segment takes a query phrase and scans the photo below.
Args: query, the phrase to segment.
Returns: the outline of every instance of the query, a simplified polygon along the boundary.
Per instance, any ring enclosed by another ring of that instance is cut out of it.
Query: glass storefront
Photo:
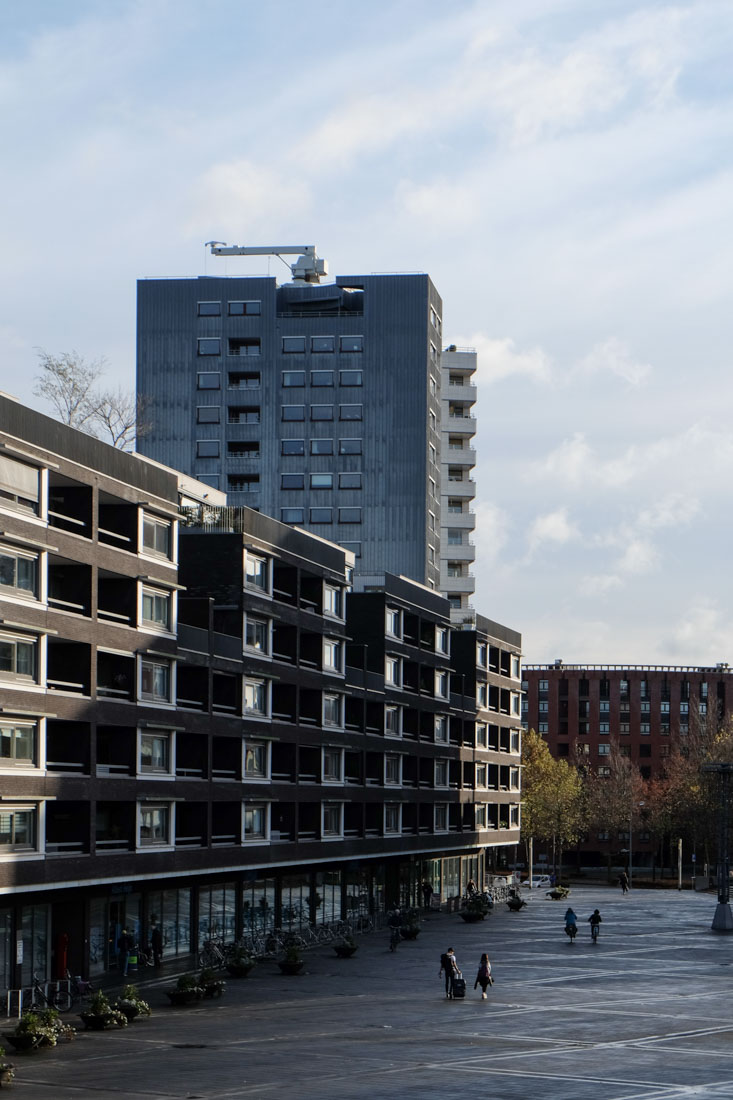
[[[341,919],[341,903],[342,891],[340,871],[318,873],[315,877],[315,893],[313,898],[315,909],[315,923],[320,924],[330,924]]]
[[[286,930],[296,930],[310,923],[310,907],[309,903],[310,893],[310,874],[288,875],[283,877],[281,898],[282,902],[282,927]]]
[[[49,928],[49,905],[38,905],[36,906],[26,906],[21,909],[20,927],[23,947],[23,958],[21,968],[21,982],[23,986],[31,985],[34,973],[45,977],[48,971],[49,959],[48,942]]]
[[[230,882],[211,888],[201,888],[199,896],[198,931],[199,945],[210,938],[230,944],[236,940],[236,883]]]
[[[243,934],[252,935],[271,932],[275,926],[275,878],[255,879],[242,884],[242,912]]]
[[[169,959],[178,955],[188,954],[191,950],[191,892],[190,887],[178,890],[155,891],[147,894],[148,913],[150,926],[157,925],[162,933],[164,959]],[[150,943],[150,928],[147,931],[146,943]]]

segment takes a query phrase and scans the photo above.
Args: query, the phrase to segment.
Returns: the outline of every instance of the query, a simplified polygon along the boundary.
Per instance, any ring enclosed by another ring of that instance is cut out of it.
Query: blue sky
[[[733,660],[728,502],[733,470],[733,333],[731,241],[733,206],[733,4],[716,0],[689,3],[571,0],[333,3],[165,0],[29,2],[0,7],[0,125],[4,146],[0,338],[0,387],[31,403],[37,348],[107,357],[109,382],[134,385],[136,278],[204,273],[206,239],[243,243],[314,242],[334,273],[428,270],[442,295],[446,341],[479,349],[476,608],[522,631],[527,660],[694,664]],[[227,261],[230,271],[263,272],[261,261]]]

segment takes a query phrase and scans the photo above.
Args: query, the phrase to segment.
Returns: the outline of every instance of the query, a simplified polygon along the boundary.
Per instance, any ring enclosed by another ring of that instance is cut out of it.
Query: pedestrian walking
[[[623,870],[619,877],[618,882],[622,889],[622,893],[625,894],[628,892],[629,886],[629,881],[628,874]]]
[[[454,949],[451,946],[440,958],[440,966],[439,977],[444,974],[445,978],[445,993],[447,999],[452,999],[453,995],[453,983],[460,973],[455,955]]]
[[[491,964],[487,953],[482,953],[480,960],[476,980],[474,985],[474,989],[481,987],[481,999],[487,999],[486,989],[493,984],[493,980],[491,974]]]
[[[422,887],[421,886],[424,902],[424,908],[426,911],[430,910],[431,901],[434,891],[431,883],[427,880],[423,882]]]

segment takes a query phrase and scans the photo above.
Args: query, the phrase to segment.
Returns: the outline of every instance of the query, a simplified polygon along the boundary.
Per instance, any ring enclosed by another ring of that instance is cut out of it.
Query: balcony
[[[46,761],[47,771],[57,774],[72,775],[88,775],[90,764],[90,727],[88,723],[60,721],[52,719],[47,720]]]
[[[51,608],[73,614],[89,617],[91,613],[91,568],[68,560],[53,554],[49,554],[48,567],[48,603]]]
[[[89,696],[91,688],[91,648],[88,644],[68,642],[62,639],[48,637],[48,646],[47,686],[52,691]]]
[[[98,619],[132,627],[136,623],[137,607],[137,585],[135,579],[122,576],[100,569],[98,577]]]
[[[77,801],[57,801],[46,803],[46,828],[45,851],[47,856],[76,856],[89,852],[90,838],[89,826],[90,820],[90,804]]]
[[[48,501],[48,520],[51,527],[87,538],[92,537],[92,490],[90,486],[75,482],[52,471],[49,476]]]
[[[471,593],[475,592],[475,578],[467,574],[459,577],[441,576],[441,591],[445,594]]]
[[[461,434],[472,437],[476,434],[477,426],[477,421],[475,417],[469,416],[452,416],[448,415],[441,423],[441,428],[443,432],[448,432],[452,434]]]
[[[471,531],[475,529],[476,521],[476,517],[474,512],[469,510],[459,513],[453,512],[446,508],[443,508],[442,517],[442,526],[443,530],[450,528],[459,529],[465,531]],[[447,536],[442,535],[442,540]]]
[[[476,483],[474,479],[468,478],[452,478],[449,473],[447,480],[444,483],[444,492],[451,497],[467,499],[474,499],[476,494]]]
[[[128,656],[99,650],[97,656],[97,698],[102,699],[107,699],[119,701],[130,701],[134,698],[135,680],[135,659],[132,655]]]
[[[448,397],[450,401],[463,401],[470,404],[474,404],[477,399],[477,386],[468,381],[468,376],[466,376],[466,380],[460,383],[450,380],[446,388],[444,379],[443,392],[443,396]]]
[[[442,543],[441,550],[441,556],[448,560],[467,563],[472,563],[475,559],[475,546],[470,540],[457,544],[448,543],[447,539]]]
[[[98,542],[134,553],[137,553],[138,523],[138,510],[137,506],[113,497],[106,493],[100,491],[98,517]]]
[[[475,448],[469,446],[459,447],[449,445],[448,448],[443,450],[442,461],[444,465],[448,463],[452,466],[458,466],[464,469],[475,467],[477,459]]]

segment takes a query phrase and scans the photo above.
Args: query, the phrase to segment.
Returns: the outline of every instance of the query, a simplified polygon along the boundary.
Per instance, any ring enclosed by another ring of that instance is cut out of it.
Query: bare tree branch
[[[74,350],[54,356],[42,349],[37,349],[40,362],[41,374],[37,376],[33,394],[46,400],[52,405],[62,422],[77,429],[89,431],[89,425],[95,413],[94,389],[105,369],[106,364],[104,358],[88,362]]]

